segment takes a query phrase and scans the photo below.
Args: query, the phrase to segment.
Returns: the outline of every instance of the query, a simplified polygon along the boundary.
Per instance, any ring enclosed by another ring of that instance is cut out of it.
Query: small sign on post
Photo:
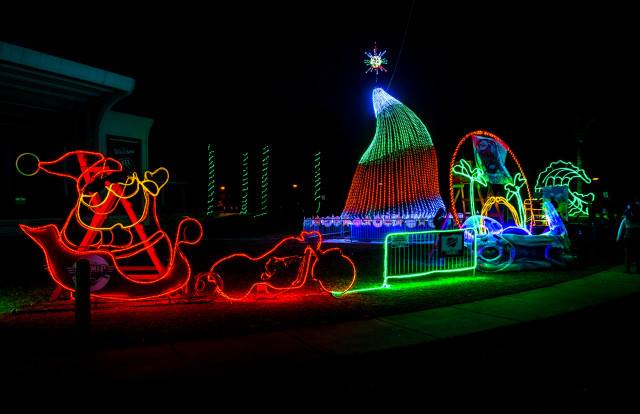
[[[445,233],[439,235],[440,241],[440,246],[439,246],[441,255],[445,257],[454,256],[462,256],[464,251],[464,233]]]
[[[395,234],[389,239],[392,248],[401,248],[408,247],[409,243],[409,234]]]
[[[81,259],[76,263],[75,274],[75,310],[76,328],[79,334],[89,334],[90,318],[90,287],[91,265],[88,259]]]

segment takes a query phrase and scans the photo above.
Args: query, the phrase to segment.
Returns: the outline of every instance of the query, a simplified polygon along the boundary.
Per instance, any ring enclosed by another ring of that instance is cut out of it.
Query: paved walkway
[[[96,356],[97,370],[113,379],[128,379],[146,377],[151,375],[178,376],[202,372],[213,376],[264,365],[272,366],[275,361],[286,361],[291,364],[326,360],[406,347],[493,329],[567,313],[640,292],[640,275],[622,273],[620,267],[587,277],[559,284],[554,286],[486,300],[417,312],[342,323],[333,325],[299,328],[278,332],[221,339],[185,342],[98,351]]]

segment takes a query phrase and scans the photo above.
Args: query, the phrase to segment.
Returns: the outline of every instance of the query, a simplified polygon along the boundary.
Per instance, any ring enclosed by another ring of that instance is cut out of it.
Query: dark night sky
[[[585,168],[594,174],[618,182],[621,178],[635,175],[635,152],[628,149],[635,137],[634,123],[638,86],[634,61],[637,47],[632,40],[637,37],[629,10],[599,9],[560,10],[537,3],[529,8],[469,9],[457,4],[447,10],[416,2],[402,54],[398,59],[411,1],[392,1],[384,3],[361,2],[359,6],[323,2],[305,6],[241,5],[230,9],[212,5],[207,10],[170,8],[136,11],[128,17],[105,16],[97,21],[39,22],[5,33],[3,40],[134,77],[137,82],[136,91],[115,109],[152,117],[156,120],[151,137],[151,156],[175,169],[179,179],[189,180],[187,158],[201,156],[205,143],[271,142],[297,155],[318,146],[332,153],[332,170],[327,172],[341,205],[355,165],[373,135],[375,124],[369,96],[375,77],[364,74],[363,53],[375,40],[387,53],[394,76],[389,92],[416,112],[429,128],[438,152],[442,178],[456,140],[472,129],[488,129],[503,137],[521,159],[531,180],[550,160],[575,158],[575,132],[589,123],[585,136]],[[286,161],[293,174],[308,165],[292,156]],[[379,84],[386,87],[390,74],[380,78]]]

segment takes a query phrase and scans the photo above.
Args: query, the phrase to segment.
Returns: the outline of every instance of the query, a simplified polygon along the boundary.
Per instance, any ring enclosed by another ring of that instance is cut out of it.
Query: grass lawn
[[[289,295],[274,299],[263,299],[240,302],[230,302],[222,299],[188,303],[145,302],[133,304],[99,304],[92,312],[92,326],[94,337],[98,342],[112,344],[145,343],[168,340],[184,340],[272,331],[294,327],[325,324],[421,310],[469,302],[543,287],[586,276],[607,269],[605,265],[593,265],[582,269],[504,273],[453,273],[422,278],[418,281],[399,282],[390,288],[347,294],[339,298],[326,294]],[[37,312],[46,302],[53,286],[52,281],[49,286],[35,289],[17,288],[4,289],[0,294],[0,336],[15,340],[42,337],[64,339],[73,329],[73,305],[69,302],[56,312]],[[380,286],[381,277],[362,274],[357,287]]]

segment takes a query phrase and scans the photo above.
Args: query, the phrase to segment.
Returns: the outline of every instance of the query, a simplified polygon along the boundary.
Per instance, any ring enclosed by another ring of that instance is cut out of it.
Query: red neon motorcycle
[[[232,254],[220,259],[213,264],[208,272],[199,273],[194,280],[194,294],[199,295],[217,294],[230,300],[243,300],[252,297],[274,297],[295,292],[322,291],[332,293],[345,293],[354,285],[356,278],[356,267],[352,260],[337,247],[322,249],[322,236],[318,231],[304,232],[282,239],[272,248],[263,254],[254,257],[244,253]],[[252,275],[251,279],[246,277]]]

